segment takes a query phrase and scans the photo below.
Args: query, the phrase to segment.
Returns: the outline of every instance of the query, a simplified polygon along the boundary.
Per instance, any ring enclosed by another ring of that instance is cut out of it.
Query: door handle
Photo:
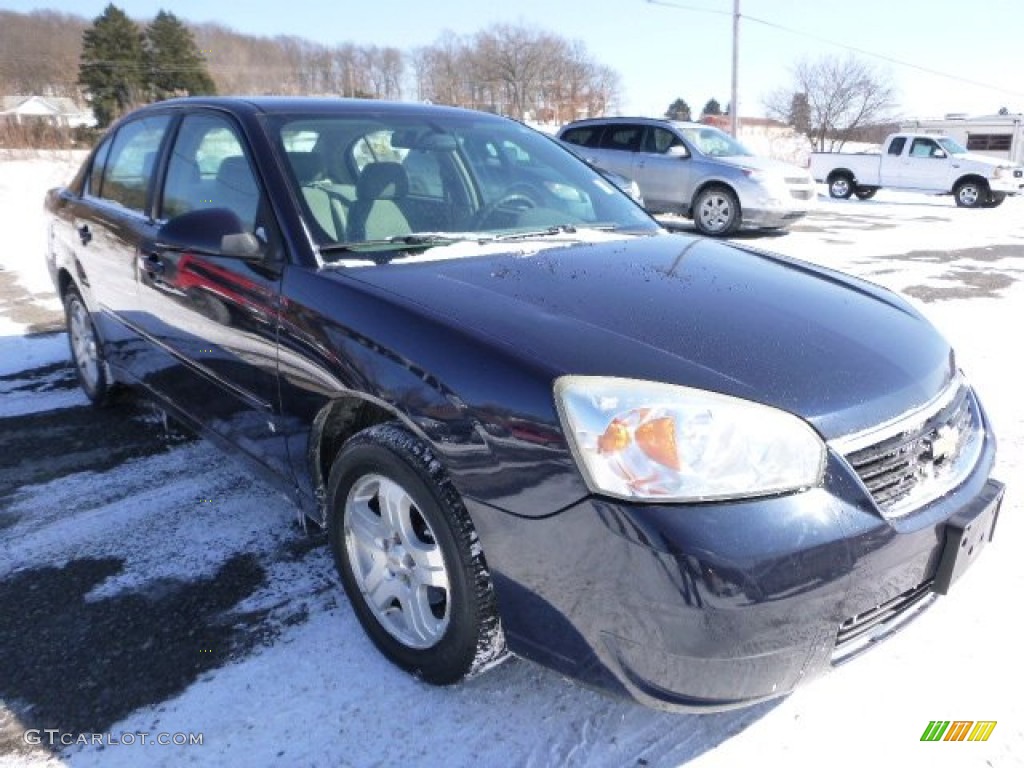
[[[153,253],[147,254],[141,252],[138,256],[138,263],[140,268],[148,274],[152,276],[157,275],[162,275],[165,271],[165,265],[160,259],[158,254]]]
[[[90,229],[89,229],[88,225],[84,224],[76,229],[78,233],[81,241],[83,245],[88,245],[92,238],[92,234]]]

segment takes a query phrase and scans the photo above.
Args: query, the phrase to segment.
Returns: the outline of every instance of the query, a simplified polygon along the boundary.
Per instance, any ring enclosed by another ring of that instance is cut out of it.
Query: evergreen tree
[[[160,100],[179,95],[215,94],[215,86],[206,68],[206,64],[190,30],[172,13],[161,10],[146,29],[146,58],[148,70],[149,84],[153,98]]]
[[[809,135],[811,131],[811,111],[807,93],[803,92],[793,93],[789,115],[789,124],[792,125],[797,132],[805,135]]]
[[[145,67],[142,36],[137,26],[121,9],[110,3],[83,34],[83,45],[79,70],[79,82],[85,89],[100,127],[104,127],[126,111],[144,100],[146,88]]]
[[[681,98],[677,98],[669,107],[665,114],[666,118],[673,120],[687,121],[691,120],[691,111],[689,105]]]
[[[701,113],[706,116],[718,116],[722,115],[722,109],[720,103],[715,98],[711,98],[705,105]]]

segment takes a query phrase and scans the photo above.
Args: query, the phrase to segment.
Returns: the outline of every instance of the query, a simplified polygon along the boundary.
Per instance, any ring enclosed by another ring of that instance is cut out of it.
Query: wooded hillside
[[[411,51],[384,45],[363,45],[347,42],[323,44],[295,36],[258,37],[242,34],[222,24],[188,24],[219,94],[330,95],[417,99],[489,110],[516,116],[566,120],[584,113],[601,113],[617,100],[619,88],[618,74],[592,59],[582,42],[567,40],[553,33],[526,26],[495,25],[468,37],[445,33],[432,44]],[[84,97],[78,81],[83,32],[93,23],[90,19],[46,10],[24,14],[0,10],[0,94]],[[141,28],[153,20],[134,19]]]

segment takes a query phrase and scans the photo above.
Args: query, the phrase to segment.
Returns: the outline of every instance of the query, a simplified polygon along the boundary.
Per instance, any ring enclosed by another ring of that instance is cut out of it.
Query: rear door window
[[[113,141],[103,174],[102,186],[99,191],[102,198],[118,204],[128,209],[143,213],[146,209],[149,188],[154,174],[160,146],[171,120],[170,115],[154,115],[131,121],[120,128]]]
[[[602,137],[600,148],[605,149],[633,152],[641,151],[641,141],[644,131],[644,126],[631,124],[617,124],[608,126]]]
[[[576,145],[594,148],[599,147],[603,127],[599,125],[589,125],[574,128],[567,130],[561,137],[563,141]]]

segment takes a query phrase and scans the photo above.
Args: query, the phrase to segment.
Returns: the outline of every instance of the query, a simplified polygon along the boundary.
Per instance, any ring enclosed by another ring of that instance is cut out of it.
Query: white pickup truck
[[[816,181],[827,183],[831,197],[844,199],[854,195],[861,200],[871,198],[880,187],[902,189],[937,194],[953,194],[957,205],[968,208],[998,206],[1009,195],[1024,194],[1024,166],[995,158],[971,153],[950,137],[919,133],[897,133],[889,136],[883,145],[881,154],[815,153],[811,155],[810,170]]]

